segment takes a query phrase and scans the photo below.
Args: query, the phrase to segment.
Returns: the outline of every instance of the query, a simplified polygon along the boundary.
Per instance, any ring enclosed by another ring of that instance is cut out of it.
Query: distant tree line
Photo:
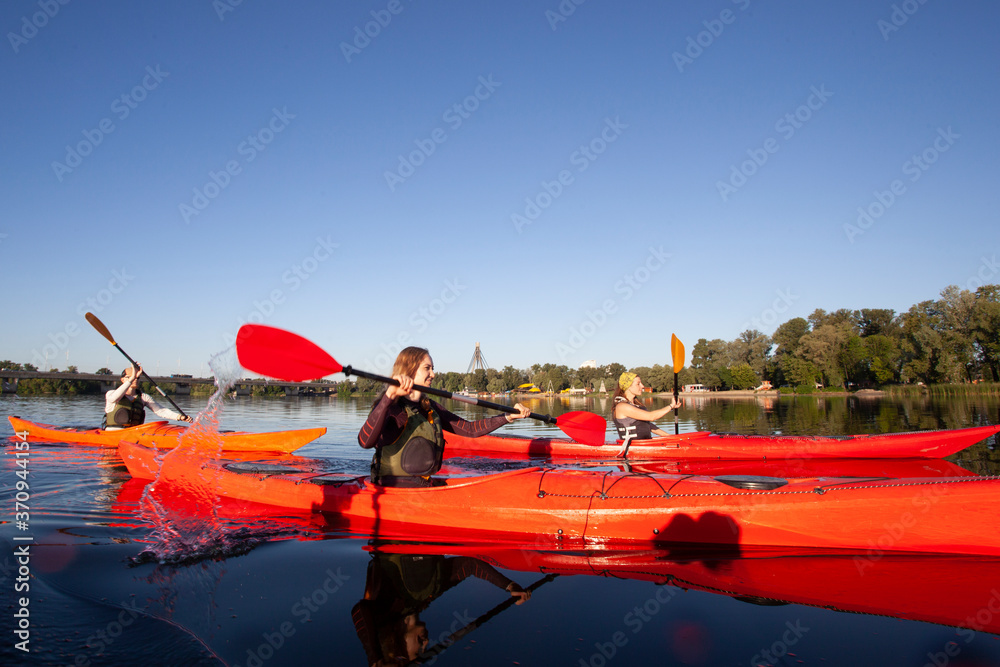
[[[21,379],[17,386],[17,393],[22,395],[41,394],[52,394],[69,395],[98,393],[100,389],[100,383],[95,381],[41,378]],[[37,372],[39,368],[29,363],[21,364],[6,360],[0,360],[0,370]],[[75,373],[79,372],[76,366],[70,365],[62,373]],[[103,368],[97,371],[98,374],[111,374],[110,370]],[[60,372],[57,368],[48,372]]]
[[[853,388],[922,383],[926,385],[1000,380],[1000,285],[989,284],[972,291],[950,286],[941,292],[940,299],[923,301],[900,315],[891,309],[838,310],[830,314],[819,308],[806,318],[797,317],[782,323],[770,337],[754,329],[744,331],[733,341],[700,338],[689,350],[688,362],[678,375],[680,384],[701,384],[710,389],[753,389],[767,379],[774,387],[793,386],[799,391],[810,391],[816,386]],[[529,368],[478,369],[471,373],[441,372],[431,385],[448,391],[507,392],[529,382],[544,392],[576,388],[598,391],[602,384],[610,392],[621,373],[627,370],[638,373],[646,386],[657,392],[673,390],[673,369],[669,364],[629,368],[617,362],[598,367],[573,368],[549,363],[533,365]],[[37,379],[21,381],[18,393],[97,393],[97,382]],[[338,395],[376,394],[384,385],[369,379],[339,382]],[[0,361],[0,369],[37,371],[34,365]],[[276,386],[253,387],[253,396],[284,393]],[[72,365],[65,372],[77,372]],[[98,373],[112,373],[104,367]]]
[[[691,369],[697,382],[713,388],[750,388],[767,379],[775,386],[811,387],[818,383],[830,387],[864,387],[914,383],[937,384],[1000,380],[1000,284],[980,287],[974,292],[951,286],[942,291],[940,299],[920,302],[898,316],[892,309],[839,310],[829,313],[819,308],[807,318],[794,318],[780,325],[771,337],[756,330],[746,330],[734,342],[700,339],[692,350]]]
[[[17,394],[22,395],[50,394],[65,395],[78,395],[89,394],[94,395],[102,393],[101,381],[42,378],[20,379],[17,386]],[[284,387],[275,385],[251,386],[251,396],[269,396],[284,395]],[[39,368],[29,363],[22,364],[6,360],[0,360],[0,379],[3,370],[37,372]],[[215,392],[218,387],[210,384],[193,384],[190,390],[191,395],[196,396],[202,395],[207,396]],[[110,382],[117,386],[121,373],[102,366],[95,374],[110,376],[105,382]],[[176,383],[163,382],[158,384],[167,394],[175,393]],[[155,397],[156,393],[154,386],[148,382],[140,382],[140,388]],[[53,368],[46,372],[79,373],[77,366],[72,365],[61,371],[57,368]]]
[[[842,309],[829,313],[819,308],[806,318],[796,317],[780,325],[770,337],[757,330],[746,330],[733,341],[700,339],[689,350],[688,362],[678,375],[679,384],[700,384],[715,390],[758,388],[766,379],[775,388],[788,386],[804,393],[817,387],[857,388],[915,383],[936,384],[1000,380],[1000,285],[990,284],[972,291],[950,286],[941,292],[940,299],[920,302],[901,315],[890,309]],[[638,373],[646,386],[659,393],[673,389],[673,369],[669,364],[627,368],[619,363],[577,369],[546,363],[522,370],[507,366],[501,371],[491,369],[465,373],[439,373],[432,385],[453,392],[465,389],[502,394],[530,381],[544,392],[576,388],[598,391],[603,380],[607,392],[625,369]]]

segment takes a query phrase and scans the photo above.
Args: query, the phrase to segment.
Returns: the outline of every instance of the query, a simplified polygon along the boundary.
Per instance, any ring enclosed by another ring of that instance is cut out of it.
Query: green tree
[[[603,377],[603,370],[592,367],[580,367],[576,372],[577,380],[582,383],[582,386],[588,389],[597,390],[600,385],[600,381]]]
[[[772,337],[772,343],[775,347],[775,356],[794,355],[798,350],[800,346],[800,341],[803,336],[809,332],[809,323],[804,318],[798,317],[790,320],[779,326]]]
[[[983,379],[1000,381],[1000,285],[990,284],[978,288],[975,293],[975,304],[970,325],[970,334],[977,351],[977,356],[981,365]]]
[[[857,317],[859,333],[862,337],[867,337],[877,335],[882,335],[891,337],[899,335],[899,324],[897,320],[895,311],[891,309],[861,309]]]
[[[843,386],[845,381],[844,360],[844,349],[853,330],[842,319],[839,324],[829,323],[823,324],[809,332],[800,339],[801,346],[798,355],[804,360],[812,363],[822,375],[827,386]],[[835,322],[838,320],[827,318],[827,322]]]
[[[877,384],[882,385],[891,383],[897,380],[898,374],[899,349],[895,341],[888,336],[881,334],[869,335],[863,339],[866,350],[866,359],[868,363],[868,377]]]
[[[454,393],[462,391],[465,386],[465,374],[456,372],[444,372],[436,375],[435,379],[432,384],[433,387]]]
[[[791,379],[786,370],[789,366],[788,359],[794,359],[799,352],[801,338],[809,332],[809,324],[806,319],[799,317],[790,320],[780,325],[772,336],[773,352],[772,362],[774,371],[772,380],[777,387],[787,383],[792,384],[799,384]]]
[[[692,349],[691,354],[690,367],[694,375],[695,382],[716,389],[728,386],[728,382],[723,379],[721,370],[726,368],[725,358],[726,342],[720,339],[707,340],[701,337]]]
[[[720,383],[718,386],[723,389],[727,389],[734,388],[732,372],[728,367],[718,367],[717,372]]]
[[[373,394],[380,393],[384,386],[384,384],[375,380],[364,378],[358,378],[354,383],[359,393],[364,394]]]
[[[616,362],[612,362],[601,367],[604,377],[617,382],[621,374],[627,371],[625,366]]]
[[[530,380],[540,389],[544,392],[549,390],[550,383],[553,391],[558,392],[570,386],[572,374],[567,366],[547,363],[538,367],[538,370],[532,375]]]
[[[465,387],[472,391],[480,392],[487,390],[488,380],[486,370],[478,368],[471,373],[465,375],[464,380]]]
[[[964,370],[959,362],[949,349],[942,331],[942,314],[938,303],[928,300],[912,306],[902,317],[902,337],[900,347],[902,354],[902,365],[900,375],[903,382],[913,382],[920,381],[926,384],[941,383],[960,380],[964,374]]]
[[[736,341],[733,348],[737,361],[748,364],[758,377],[763,377],[766,369],[772,344],[770,338],[756,329],[750,330],[748,329],[740,334]]]
[[[648,372],[648,381],[645,382],[650,387],[656,392],[672,391],[673,379],[673,368],[669,365],[665,365],[655,364]]]
[[[862,380],[867,371],[868,354],[862,338],[856,334],[850,333],[840,345],[837,354],[837,359],[845,380],[856,383]]]
[[[783,374],[789,384],[796,387],[803,386],[807,386],[813,388],[816,382],[820,377],[820,372],[813,363],[796,356],[789,355],[782,357],[781,364]]]
[[[941,298],[936,305],[940,314],[940,331],[945,346],[954,357],[956,363],[964,369],[964,379],[971,380],[978,372],[977,348],[974,341],[972,329],[977,296],[968,290],[963,290],[953,285],[945,288],[941,293]]]
[[[744,362],[736,365],[729,369],[731,375],[733,388],[739,390],[753,389],[759,385],[759,381],[758,377],[749,364]]]
[[[525,372],[508,365],[503,369],[501,373],[503,381],[504,391],[510,390],[528,381],[528,377]]]
[[[846,309],[839,309],[831,314],[822,309],[816,309],[808,318],[810,324],[813,331],[823,326],[832,326],[836,328],[845,328],[854,333],[858,333],[858,324],[859,312]]]

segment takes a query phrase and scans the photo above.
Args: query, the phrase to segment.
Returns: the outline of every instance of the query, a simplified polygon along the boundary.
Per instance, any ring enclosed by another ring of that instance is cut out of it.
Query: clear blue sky
[[[247,318],[300,332],[344,362],[382,372],[398,338],[430,348],[439,371],[466,370],[477,341],[493,367],[541,362],[646,365],[668,363],[671,332],[692,348],[698,338],[733,339],[751,325],[764,331],[818,308],[907,308],[952,284],[975,288],[979,275],[998,283],[997,124],[1000,6],[993,3],[895,2],[624,2],[536,0],[508,3],[409,0],[350,2],[70,2],[17,0],[0,4],[3,104],[0,108],[0,255],[3,265],[1,358],[92,371],[124,361],[82,318],[87,309],[101,317],[125,350],[152,371],[201,373]],[[874,214],[859,226],[859,206]]]

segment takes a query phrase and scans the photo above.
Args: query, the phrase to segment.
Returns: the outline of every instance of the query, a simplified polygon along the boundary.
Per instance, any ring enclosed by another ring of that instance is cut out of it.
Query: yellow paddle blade
[[[677,373],[684,367],[685,361],[685,349],[683,343],[672,333],[671,340],[671,348],[673,367],[673,372]]]
[[[113,345],[116,345],[114,338],[108,329],[99,318],[98,318],[90,312],[86,312],[85,317],[90,324],[104,337]]]

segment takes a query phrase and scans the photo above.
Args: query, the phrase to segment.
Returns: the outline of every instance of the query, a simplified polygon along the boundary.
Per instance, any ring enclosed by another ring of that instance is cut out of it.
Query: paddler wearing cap
[[[654,422],[682,405],[680,401],[672,401],[670,405],[650,412],[638,398],[643,393],[644,385],[637,373],[625,372],[620,376],[613,395],[612,419],[617,429],[619,438],[624,440],[649,439],[655,436],[666,436],[670,434],[655,427]]]

